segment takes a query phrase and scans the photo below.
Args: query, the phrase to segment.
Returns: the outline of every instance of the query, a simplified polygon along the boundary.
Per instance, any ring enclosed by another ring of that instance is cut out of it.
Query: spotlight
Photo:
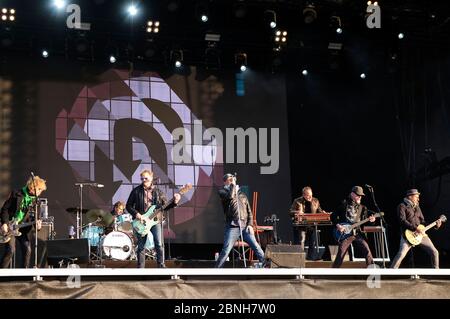
[[[404,34],[403,33],[399,33],[398,35],[398,39],[403,39],[404,38]]]
[[[172,50],[170,53],[170,60],[176,68],[178,68],[182,67],[184,59],[184,55],[182,50]]]
[[[275,37],[274,39],[276,43],[283,42],[281,43],[286,43],[287,41],[287,31],[285,31],[277,30],[275,33]]]
[[[65,7],[66,3],[66,1],[62,0],[54,0],[53,3],[54,6],[58,9],[63,9]]]
[[[366,74],[365,73],[361,73],[360,76],[361,79],[365,79],[366,78]]]
[[[317,13],[313,4],[308,4],[303,10],[303,15],[305,24],[310,24],[316,20],[317,18]]]
[[[336,33],[341,34],[342,34],[343,31],[342,28],[338,27],[336,30]]]
[[[195,10],[196,18],[200,20],[201,22],[206,23],[209,19],[209,6],[207,1],[198,1],[200,2],[196,4]]]
[[[275,11],[271,10],[266,10],[264,14],[264,15],[266,22],[269,26],[272,29],[276,28],[277,24],[276,14]]]
[[[158,33],[159,31],[160,22],[159,21],[155,21],[149,20],[147,23],[147,27],[146,29],[147,33]]]
[[[128,12],[130,16],[135,16],[137,14],[138,10],[136,6],[132,4],[133,5],[131,5],[127,8],[127,12]]]
[[[302,75],[305,76],[309,75],[308,74],[308,71],[305,69],[302,70]]]
[[[110,63],[112,63],[112,64],[116,62],[116,60],[115,56],[111,55],[109,59]]]
[[[247,69],[247,54],[245,53],[238,53],[236,54],[235,55],[235,63],[239,68],[241,72],[245,72]]]
[[[2,8],[1,13],[2,13],[1,18],[2,21],[6,21],[8,20],[12,22],[15,21],[15,15],[16,11],[17,10],[13,9]]]
[[[47,50],[43,50],[42,53],[42,57],[47,58],[49,56],[49,52]]]

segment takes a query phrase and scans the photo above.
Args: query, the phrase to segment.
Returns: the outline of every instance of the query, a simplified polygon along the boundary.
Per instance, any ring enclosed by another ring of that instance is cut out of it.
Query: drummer
[[[106,234],[108,234],[113,231],[120,219],[119,220],[119,216],[123,215],[125,212],[125,203],[121,201],[117,201],[114,205],[112,210],[111,213],[114,219],[114,221],[111,225],[106,228],[105,233]]]

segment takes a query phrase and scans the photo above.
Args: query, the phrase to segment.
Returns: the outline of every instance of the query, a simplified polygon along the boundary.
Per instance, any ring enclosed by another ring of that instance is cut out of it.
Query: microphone
[[[35,176],[33,172],[31,172],[31,175],[34,179]]]
[[[75,183],[76,186],[90,186],[94,187],[103,188],[104,186],[104,184],[96,183]]]
[[[365,187],[369,189],[372,189],[373,187],[371,185],[365,184]]]

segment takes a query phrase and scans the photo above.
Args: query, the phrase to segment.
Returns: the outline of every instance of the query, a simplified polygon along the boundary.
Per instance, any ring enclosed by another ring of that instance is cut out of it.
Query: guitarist
[[[10,197],[6,200],[1,209],[1,227],[0,231],[3,235],[7,235],[11,230],[8,224],[13,220],[19,224],[27,222],[33,222],[35,219],[34,214],[30,212],[35,203],[36,195],[39,197],[42,192],[46,190],[46,181],[38,176],[34,176],[34,182],[32,177],[22,189],[11,192]],[[16,240],[18,241],[22,250],[22,261],[25,268],[29,268],[31,253],[31,247],[30,243],[32,226],[28,226],[19,229],[21,235],[17,237],[12,236],[8,243],[6,244],[5,251],[1,264],[1,268],[8,268],[10,264],[12,257],[15,252]],[[36,227],[40,230],[42,225],[40,220],[36,220]]]
[[[132,215],[133,219],[141,220],[143,214],[153,205],[155,205],[159,208],[165,206],[168,202],[164,193],[153,184],[153,172],[149,170],[145,170],[141,172],[140,176],[142,184],[133,189],[128,199],[126,206],[127,211]],[[150,230],[154,238],[155,246],[156,249],[158,268],[165,268],[163,246],[161,240],[162,228],[160,223],[156,223]],[[147,235],[143,236],[136,234],[138,241],[137,257],[138,261],[138,268],[145,268],[145,246],[147,239]],[[166,207],[167,210],[176,206],[181,199],[181,195],[175,192],[173,200],[173,203]],[[162,218],[162,211],[158,215],[158,219]]]
[[[391,265],[391,268],[399,268],[402,261],[412,246],[404,237],[405,230],[409,229],[409,230],[417,232],[424,235],[423,230],[418,226],[426,223],[419,204],[419,200],[420,194],[417,189],[411,189],[406,192],[406,196],[403,200],[403,202],[398,205],[398,214],[401,230],[400,248]],[[425,250],[431,258],[432,266],[434,268],[439,268],[439,253],[428,236],[424,236],[419,246]],[[436,221],[436,228],[440,227],[442,223],[440,219]]]
[[[343,232],[345,228],[339,223],[345,223],[354,224],[364,219],[368,218],[371,223],[375,222],[375,217],[373,213],[369,213],[367,207],[361,204],[361,198],[365,195],[361,186],[354,186],[348,198],[342,202],[342,204],[336,212],[334,219],[338,231]],[[338,268],[340,267],[349,248],[352,243],[364,253],[367,265],[373,264],[373,258],[365,237],[360,228],[356,228],[353,234],[339,243],[338,252],[332,266],[334,268]]]

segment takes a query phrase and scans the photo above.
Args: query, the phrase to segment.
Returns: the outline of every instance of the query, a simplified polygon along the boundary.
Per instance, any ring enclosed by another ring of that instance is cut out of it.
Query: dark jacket
[[[16,213],[17,212],[19,211],[20,205],[23,199],[24,195],[21,190],[17,190],[10,193],[10,195],[3,205],[1,209],[1,223],[3,224],[7,223],[11,220],[12,220]]]
[[[403,202],[399,204],[397,210],[400,223],[400,226],[403,234],[406,229],[412,230],[410,231],[415,231],[417,227],[421,224],[425,224],[425,220],[419,205],[418,204],[415,208],[411,203]]]
[[[1,209],[1,224],[7,223],[13,219],[20,208],[20,206],[24,197],[22,190],[17,190],[10,193],[10,195],[3,205]],[[30,207],[26,211],[22,222],[28,222],[33,219],[28,212]],[[28,233],[32,228],[30,225],[29,227],[25,227],[19,230],[23,234]]]
[[[306,201],[302,196],[295,199],[294,200],[291,206],[290,213],[291,218],[296,214],[292,211],[299,211],[299,213],[305,213],[305,205]],[[318,213],[322,213],[323,211],[320,206],[320,203],[318,199],[313,197],[311,201],[311,213],[313,214]]]
[[[253,226],[253,216],[247,196],[240,191],[237,196],[235,190],[235,185],[231,184],[229,189],[223,187],[218,191],[222,204],[224,210],[225,218],[227,225],[230,225],[232,221],[238,221],[239,215],[238,204],[239,204],[241,216],[241,220],[246,221],[246,226]]]
[[[360,204],[356,204],[350,197],[345,200],[343,200],[341,204],[337,210],[333,215],[333,220],[334,224],[345,223],[353,224],[367,218],[371,215],[373,215],[373,212],[369,211],[365,205]],[[356,228],[356,232],[361,234],[361,226]],[[354,209],[354,215],[352,216],[350,212],[352,211],[352,206]],[[370,224],[368,225],[373,225],[374,223],[367,222],[365,225]]]
[[[127,211],[131,214],[134,220],[137,213],[143,214],[145,213],[144,192],[144,188],[142,184],[133,189],[127,201],[126,206]],[[152,205],[156,205],[158,210],[162,208],[168,203],[168,201],[165,195],[162,191],[155,187],[153,188],[152,195]],[[167,210],[177,206],[173,201],[170,205],[164,209]]]

